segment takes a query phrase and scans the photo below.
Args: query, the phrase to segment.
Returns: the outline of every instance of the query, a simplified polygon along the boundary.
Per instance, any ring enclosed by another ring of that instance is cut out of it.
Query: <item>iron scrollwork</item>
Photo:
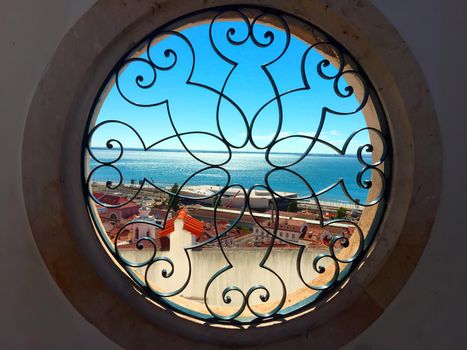
[[[166,195],[169,200],[165,218],[158,224],[135,220],[121,226],[112,241],[105,239],[109,250],[144,292],[152,298],[178,310],[209,321],[249,323],[268,318],[281,318],[297,310],[285,305],[288,291],[284,278],[266,264],[278,241],[296,248],[296,271],[305,288],[315,291],[320,298],[335,288],[351,269],[344,270],[360,260],[372,238],[354,221],[344,218],[327,220],[320,202],[323,195],[340,187],[350,202],[362,207],[382,206],[387,196],[389,177],[387,171],[389,148],[387,131],[372,127],[359,128],[349,136],[341,148],[320,137],[328,115],[347,116],[363,111],[370,99],[377,99],[370,92],[372,88],[366,76],[343,47],[314,27],[316,41],[303,52],[300,69],[303,86],[283,92],[278,87],[270,68],[288,52],[292,36],[288,21],[292,17],[271,9],[234,7],[206,11],[205,15],[210,16],[209,37],[205,39],[217,55],[231,67],[219,89],[196,81],[193,77],[196,66],[207,62],[198,61],[194,47],[183,31],[178,31],[169,25],[152,33],[136,50],[127,55],[117,64],[104,85],[113,84],[119,95],[129,104],[138,108],[159,106],[166,108],[173,134],[147,145],[135,127],[121,120],[107,120],[93,124],[94,115],[99,96],[91,112],[83,144],[83,159],[91,158],[96,165],[86,173],[83,165],[83,189],[91,212],[95,204],[104,208],[117,208],[125,206],[137,198],[146,185]],[[117,152],[112,159],[102,159],[92,147],[92,136],[100,130],[116,125],[126,129],[138,139],[143,150],[150,151],[167,141],[178,140],[185,152],[201,164],[201,169],[189,175],[174,192],[147,177],[143,177],[127,201],[111,204],[100,201],[92,189],[94,175],[104,168],[117,174],[118,182],[106,181],[107,190],[119,190],[125,183],[124,175],[118,167],[125,152],[124,142],[117,137],[108,138],[106,148]],[[129,226],[141,223],[163,229],[176,202],[180,200],[205,201],[209,199],[213,202],[213,218],[215,234],[193,245],[184,247],[186,262],[185,282],[171,290],[164,290],[153,284],[148,277],[153,269],[158,270],[162,278],[169,280],[178,269],[172,258],[158,254],[155,238],[148,236],[136,238],[135,248],[149,252],[142,261],[130,261],[121,251],[119,242]],[[292,200],[310,202],[317,208],[319,225],[324,228],[342,224],[353,229],[352,242],[348,236],[341,234],[332,237],[327,250],[315,256],[311,264],[304,264],[306,245],[278,234],[280,218],[279,200],[291,201],[272,184],[271,177],[280,173],[294,178],[306,187],[308,194]],[[247,214],[260,229],[267,233],[269,241],[262,258],[258,263],[259,270],[277,282],[273,301],[269,287],[260,283],[251,285],[246,289],[236,285],[236,281],[223,289],[221,299],[224,306],[230,306],[228,313],[210,304],[208,294],[211,288],[225,273],[236,268],[222,242]],[[355,155],[362,168],[355,176],[357,186],[374,192],[372,199],[366,202],[353,197],[342,178],[317,191],[308,179],[292,168],[310,154],[318,144],[342,156],[348,155],[349,144],[361,133],[369,133],[372,143],[360,145]],[[351,110],[341,110],[339,106],[321,106],[318,126],[312,133],[285,135],[281,133],[284,120],[283,106],[287,97],[313,90],[312,78],[331,82],[335,96],[340,99],[354,98],[360,102]],[[216,132],[205,130],[180,131],[176,116],[171,113],[173,92],[158,88],[159,74],[173,72],[179,84],[214,96],[216,101],[215,116]],[[235,78],[239,64],[238,58],[246,44],[261,51],[265,61],[258,67],[274,95],[263,102],[253,115],[248,115],[228,92],[231,80]],[[193,311],[178,307],[167,299],[182,294],[191,279],[194,267],[190,252],[214,245],[221,252],[226,264],[209,277],[204,289],[203,302],[208,312],[203,318]],[[231,175],[226,168],[235,150],[241,149],[248,144],[264,154],[264,159],[271,168],[264,176],[264,183],[247,188],[240,183],[231,182]],[[190,197],[182,192],[193,178],[211,172],[218,172],[226,181],[214,191],[203,196]],[[223,196],[233,189],[245,199],[234,220],[222,230],[218,230],[217,219]],[[224,158],[214,163],[191,148],[186,141],[191,136],[210,138],[222,145]],[[280,144],[297,141],[306,142],[306,147],[290,162],[283,164],[271,156]],[[254,190],[262,190],[271,200],[271,215],[267,225],[250,204],[250,198]],[[275,126],[275,132],[262,146],[255,136],[255,128],[269,107],[277,112],[270,123]],[[223,110],[226,106],[234,111],[238,122],[245,130],[243,138],[239,143],[232,139],[223,123]],[[317,51],[324,54],[319,62],[310,63],[310,54]],[[304,265],[320,277],[311,281],[305,276]],[[240,301],[231,307],[233,294]],[[313,298],[306,306],[313,304],[319,298]],[[103,229],[98,227],[102,236],[107,237]],[[357,84],[360,94],[355,96]],[[374,143],[381,144],[376,151]]]

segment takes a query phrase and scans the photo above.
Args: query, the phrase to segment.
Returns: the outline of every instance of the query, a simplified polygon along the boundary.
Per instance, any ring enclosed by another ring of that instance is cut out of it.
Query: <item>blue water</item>
[[[185,152],[171,151],[153,151],[131,150],[126,149],[122,158],[114,164],[122,173],[124,183],[130,183],[133,179],[137,183],[145,178],[150,180],[158,186],[163,187],[171,186],[176,182],[181,185],[192,173],[207,167]],[[311,155],[289,168],[303,176],[316,193],[325,189],[332,185],[342,178],[350,195],[364,203],[368,194],[368,190],[360,188],[356,181],[357,174],[362,168],[356,157],[323,155]],[[224,167],[231,175],[230,184],[238,183],[248,188],[256,184],[265,184],[265,174],[273,168],[264,160],[264,154],[254,153],[234,153],[231,160]],[[270,185],[274,191],[282,191],[295,192],[302,196],[308,196],[310,192],[301,180],[294,175],[284,171],[277,171],[270,176]],[[228,176],[220,169],[210,169],[198,174],[189,181],[186,185],[226,185]],[[111,181],[116,182],[120,179],[118,173],[110,167],[104,167],[97,170],[92,177],[92,181]],[[351,202],[338,185],[334,190],[321,194],[320,199]],[[209,152],[196,153],[203,160],[210,163],[222,163],[226,158],[228,154]],[[93,149],[95,156],[102,161],[109,161],[116,158],[118,154],[117,150]],[[276,164],[283,165],[290,163],[297,159],[299,155],[289,154],[273,154],[273,159]],[[90,169],[94,169],[99,164],[91,158]],[[366,174],[363,179],[369,179],[370,174]]]

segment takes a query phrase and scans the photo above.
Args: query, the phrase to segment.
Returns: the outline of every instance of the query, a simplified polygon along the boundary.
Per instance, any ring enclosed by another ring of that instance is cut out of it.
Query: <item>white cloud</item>
[[[252,137],[254,141],[268,141],[272,140],[275,134],[276,133],[272,133],[268,135],[258,135],[254,133],[253,133]],[[278,138],[281,138],[286,137],[292,135],[290,132],[280,132]],[[243,133],[243,137],[247,134]]]

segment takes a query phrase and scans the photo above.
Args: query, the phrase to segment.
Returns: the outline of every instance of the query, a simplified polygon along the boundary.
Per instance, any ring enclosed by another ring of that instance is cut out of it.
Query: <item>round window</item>
[[[390,177],[390,140],[384,114],[371,83],[363,70],[344,47],[310,23],[276,10],[254,7],[225,7],[200,11],[178,19],[152,32],[119,60],[102,85],[90,112],[83,142],[82,171],[83,190],[91,219],[105,249],[139,289],[144,297],[184,315],[210,322],[245,325],[264,320],[281,319],[310,308],[321,298],[334,294],[352,273],[377,233],[387,200]]]

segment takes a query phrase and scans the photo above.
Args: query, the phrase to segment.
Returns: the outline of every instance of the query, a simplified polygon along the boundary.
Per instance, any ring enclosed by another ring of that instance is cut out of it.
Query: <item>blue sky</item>
[[[151,47],[150,54],[153,60],[161,66],[170,64],[173,57],[163,55],[164,49],[171,48],[178,54],[177,64],[170,70],[157,70],[157,80],[151,88],[141,89],[135,85],[136,75],[143,75],[143,84],[153,80],[153,71],[142,62],[135,62],[127,66],[120,76],[120,86],[126,96],[140,104],[153,104],[167,100],[173,122],[179,132],[204,131],[220,136],[216,124],[216,107],[218,100],[217,94],[197,86],[185,84],[192,65],[190,52],[185,42],[174,36],[168,36]],[[225,31],[234,25],[237,30],[233,38],[242,39],[242,24],[223,22],[215,25],[214,40],[220,51],[238,64],[227,82],[225,94],[240,107],[249,122],[262,106],[274,97],[274,91],[260,65],[274,60],[274,55],[281,51],[285,41],[285,34],[274,29],[275,42],[268,48],[257,47],[250,40],[241,46],[234,46],[225,41]],[[340,112],[352,112],[359,104],[354,97],[341,98],[334,93],[332,80],[325,80],[318,76],[316,66],[324,58],[316,51],[311,51],[306,62],[307,79],[312,89],[293,93],[282,97],[283,117],[281,136],[296,135],[314,135],[320,119],[322,108],[327,107]],[[135,107],[123,99],[113,85],[103,102],[97,118],[97,123],[112,119],[127,122],[135,128],[147,145],[175,134],[169,119],[166,104],[150,107]],[[219,91],[232,66],[217,55],[209,43],[209,25],[201,25],[181,31],[192,44],[195,52],[196,62],[191,81],[209,86]],[[283,57],[268,67],[280,93],[304,86],[300,70],[301,59],[308,46],[292,36],[289,48]],[[349,115],[338,115],[328,114],[320,138],[340,147],[352,132],[366,126],[362,112]],[[246,134],[246,128],[239,112],[226,100],[222,100],[220,110],[222,132],[230,143],[237,145],[242,144]],[[272,101],[259,115],[253,129],[253,138],[259,146],[264,146],[270,142],[278,126],[278,102]],[[140,141],[125,126],[108,124],[94,133],[92,146],[103,147],[108,139],[116,138],[123,142],[125,147],[142,148]],[[185,136],[184,141],[190,149],[203,150],[226,150],[216,138],[204,136]],[[304,152],[310,140],[293,139],[277,146],[274,150],[280,152]],[[354,154],[358,146],[368,142],[368,133],[359,133],[352,142],[347,153]],[[174,138],[159,145],[154,149],[182,149],[180,142]],[[317,144],[311,153],[336,153],[330,148]],[[258,38],[270,27],[256,26],[256,33]],[[256,151],[249,143],[240,151]],[[327,74],[335,73],[335,67],[326,67]],[[340,88],[346,87],[345,81],[340,81]]]

